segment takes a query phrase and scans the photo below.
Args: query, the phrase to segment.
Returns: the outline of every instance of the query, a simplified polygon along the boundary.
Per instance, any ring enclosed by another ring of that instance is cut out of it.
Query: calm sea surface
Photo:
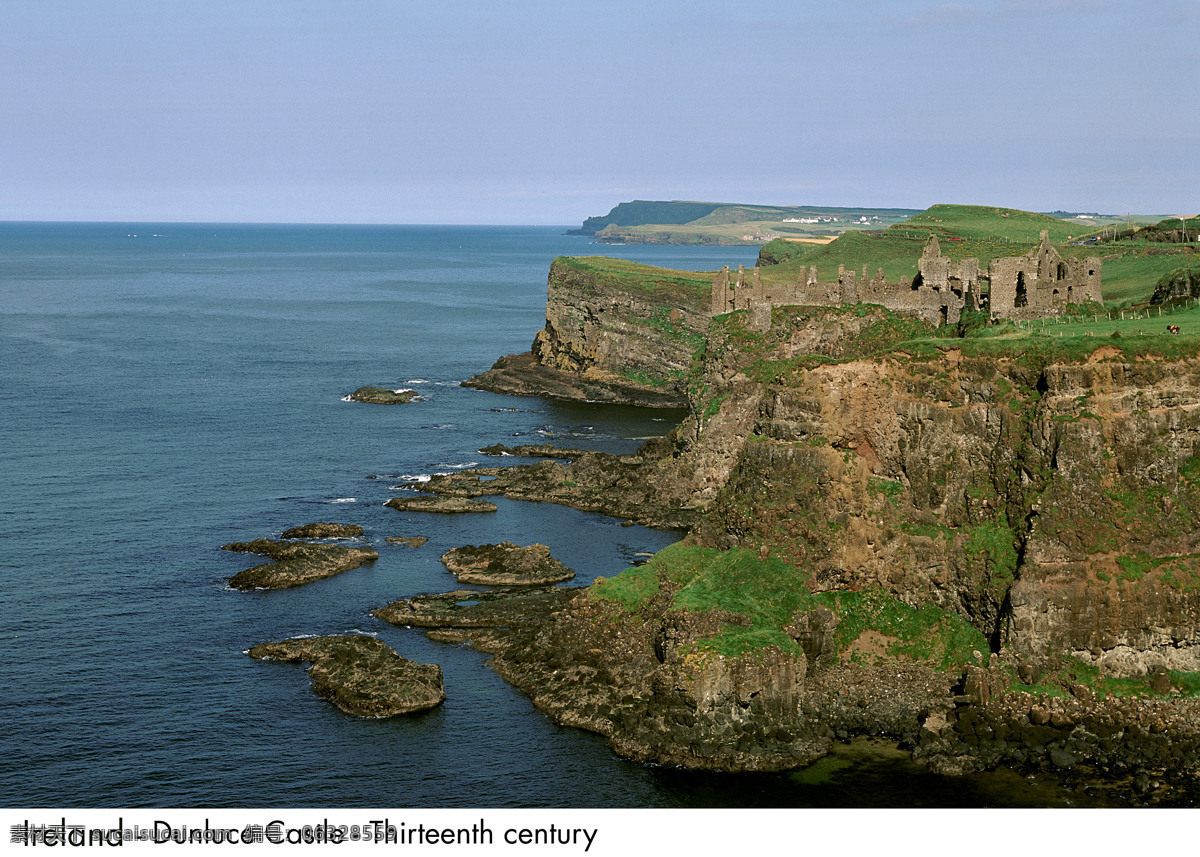
[[[545,442],[622,452],[670,428],[677,414],[506,397],[458,386],[502,355],[526,350],[544,320],[546,274],[555,255],[604,253],[670,267],[705,270],[754,261],[756,248],[598,247],[549,227],[378,227],[139,224],[0,224],[0,639],[1,805],[510,807],[1040,805],[1080,802],[1057,785],[1008,775],[953,781],[926,774],[900,758],[852,748],[799,775],[715,777],[633,764],[614,756],[597,735],[555,726],[485,666],[485,656],[373,620],[368,611],[397,598],[455,587],[437,558],[451,547],[489,542],[545,543],[586,582],[618,571],[679,537],[556,506],[498,500],[499,513],[480,517],[404,514],[382,507],[402,478],[494,462],[476,452],[484,444]],[[408,658],[442,665],[448,701],[428,714],[377,721],[346,716],[311,693],[303,667],[251,661],[245,649],[272,639],[355,631],[376,635]],[[319,520],[361,524],[380,555],[377,563],[291,591],[238,593],[223,580],[257,560],[218,548]],[[342,397],[363,384],[415,388],[424,401],[392,408],[343,402]],[[384,543],[392,535],[423,535],[430,541],[418,550]]]

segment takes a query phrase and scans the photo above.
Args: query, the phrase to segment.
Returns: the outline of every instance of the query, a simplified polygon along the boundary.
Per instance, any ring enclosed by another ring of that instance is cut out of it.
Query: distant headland
[[[587,218],[580,228],[567,233],[592,237],[601,242],[614,244],[753,245],[780,238],[823,243],[848,230],[881,229],[919,213],[919,209],[800,206],[771,206],[731,203],[635,200],[618,204],[606,215]]]

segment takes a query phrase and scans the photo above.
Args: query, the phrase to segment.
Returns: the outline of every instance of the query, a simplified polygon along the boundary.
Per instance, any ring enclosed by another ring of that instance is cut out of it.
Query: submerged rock
[[[572,448],[566,448],[558,447],[552,444],[528,444],[511,447],[498,443],[479,449],[480,453],[491,456],[508,456],[538,458],[571,459],[587,454],[587,450]]]
[[[445,699],[441,668],[435,664],[422,664],[403,658],[381,641],[367,635],[337,635],[323,637],[295,639],[261,644],[250,649],[247,654],[256,659],[311,663],[309,674],[314,692],[347,713],[361,717],[380,718],[420,711],[435,707]]]
[[[497,507],[490,502],[446,496],[437,497],[397,497],[389,500],[383,505],[401,511],[418,511],[448,514],[493,512],[497,511]]]
[[[389,544],[397,544],[415,548],[422,546],[429,540],[425,537],[417,536],[406,537],[400,536],[385,537],[385,540]]]
[[[363,536],[364,530],[360,525],[318,522],[312,524],[291,528],[283,532],[281,538],[286,539],[328,539],[333,538],[342,539]]]
[[[414,391],[405,389],[395,390],[372,386],[362,386],[349,395],[348,399],[352,401],[375,404],[399,404],[408,403],[419,397]]]
[[[281,542],[262,538],[251,542],[224,544],[223,550],[253,553],[269,557],[272,562],[253,567],[240,572],[229,579],[230,588],[241,590],[290,588],[342,573],[379,558],[377,552],[370,547],[354,547],[327,543]]]
[[[476,546],[465,546],[453,549],[442,556],[441,561],[460,583],[497,586],[543,586],[563,582],[574,578],[575,572],[551,556],[547,546],[539,544],[521,547],[509,542]]]

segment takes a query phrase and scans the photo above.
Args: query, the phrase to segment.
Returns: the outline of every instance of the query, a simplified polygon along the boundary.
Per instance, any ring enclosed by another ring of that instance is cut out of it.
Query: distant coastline
[[[602,243],[713,246],[754,245],[781,238],[830,240],[845,231],[861,229],[881,229],[919,213],[917,209],[803,206],[770,206],[736,203],[635,200],[618,204],[606,215],[587,218],[579,229],[570,230],[567,234],[589,236]]]

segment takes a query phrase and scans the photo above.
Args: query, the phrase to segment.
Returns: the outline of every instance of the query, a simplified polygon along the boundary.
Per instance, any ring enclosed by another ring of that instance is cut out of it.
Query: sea
[[[614,754],[601,736],[554,724],[490,669],[485,655],[376,620],[368,612],[399,598],[457,588],[438,557],[455,546],[502,542],[546,544],[584,583],[616,573],[682,537],[563,507],[498,499],[495,515],[399,513],[383,505],[407,480],[514,460],[483,457],[484,445],[541,443],[625,453],[672,428],[681,413],[512,397],[459,386],[503,355],[525,351],[544,322],[547,270],[557,255],[610,255],[677,269],[706,270],[755,262],[756,247],[597,246],[561,227],[364,226],[107,223],[0,223],[0,725],[0,807],[775,807],[1066,806],[1090,804],[1070,783],[1004,771],[960,779],[933,776],[884,743],[856,741],[805,771],[774,775],[716,775],[633,763]],[[406,658],[442,666],[447,700],[427,713],[375,721],[348,716],[312,693],[304,666],[254,661],[245,652],[254,644],[299,636],[352,633],[376,635]],[[219,548],[317,521],[360,524],[380,559],[336,577],[284,591],[233,592],[226,579],[259,559]],[[348,402],[347,394],[367,384],[416,390],[420,400],[394,407]],[[390,536],[426,536],[420,548],[387,543]]]

